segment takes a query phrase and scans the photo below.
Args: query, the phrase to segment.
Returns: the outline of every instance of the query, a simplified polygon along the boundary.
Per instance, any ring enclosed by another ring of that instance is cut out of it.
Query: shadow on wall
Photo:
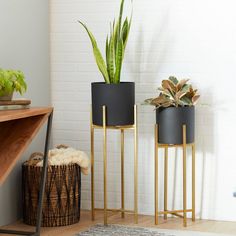
[[[217,159],[215,153],[215,123],[213,105],[213,94],[210,93],[211,89],[209,88],[201,91],[202,97],[199,103],[206,103],[206,105],[201,105],[197,106],[196,113],[196,162],[201,165],[197,165],[197,167],[202,169],[196,174],[196,181],[198,181],[198,177],[201,181],[198,190],[200,195],[199,208],[199,217],[202,218],[208,217],[214,219],[217,199],[216,193],[217,191],[217,174],[218,166]],[[208,206],[209,212],[204,212],[207,204]],[[202,158],[197,161],[198,155]],[[207,97],[203,96],[207,93]]]
[[[215,153],[215,127],[214,112],[211,106],[213,102],[213,96],[210,92],[210,89],[205,89],[200,92],[202,96],[201,101],[206,101],[208,105],[198,105],[196,108],[196,193],[196,213],[198,218],[214,218],[215,214],[215,207],[217,200],[215,194],[217,191],[217,172],[218,166]],[[156,87],[161,81],[159,70],[162,70],[162,62],[167,60],[167,55],[165,54],[167,44],[162,44],[161,53],[158,49],[157,43],[166,40],[166,34],[165,30],[169,20],[169,11],[161,18],[163,19],[151,37],[152,39],[146,51],[147,45],[144,46],[145,38],[149,32],[145,32],[141,25],[134,45],[135,51],[134,56],[139,63],[138,65],[133,64],[129,64],[128,72],[135,75],[133,79],[136,84],[136,97],[137,103],[142,103],[145,98],[156,95]],[[154,144],[153,140],[154,136],[153,129],[155,121],[155,115],[151,113],[153,109],[139,106],[139,120],[141,120],[139,127],[140,146],[139,151],[140,163],[142,163],[142,173],[150,173],[150,174],[139,176],[144,187],[144,192],[150,192],[150,186],[154,190],[154,171],[152,167],[154,166]],[[176,149],[170,152],[170,157],[173,156],[173,162],[169,171],[171,178],[170,188],[172,204],[172,209],[181,207],[182,191],[182,175],[180,171],[182,163],[182,150]],[[163,162],[161,157],[160,164],[161,168],[159,182],[160,180],[160,189],[163,189]],[[188,185],[188,203],[191,208],[191,185]],[[191,179],[191,159],[188,155],[188,175]],[[142,199],[144,203],[150,201],[147,195]],[[163,200],[162,191],[160,191],[160,204]],[[128,61],[134,60],[127,54]],[[175,73],[171,67],[169,74]],[[154,209],[154,200],[150,203]],[[140,211],[146,211],[140,208]],[[207,97],[203,98],[206,93]],[[134,73],[138,70],[138,74]],[[160,153],[160,157],[164,153]],[[143,160],[145,156],[147,160]],[[146,183],[151,183],[151,185]]]
[[[205,103],[202,101],[207,101],[207,105],[202,105],[200,104],[196,106],[195,136],[196,152],[196,217],[201,219],[204,218],[210,219],[214,219],[217,199],[216,193],[217,191],[216,186],[217,188],[216,180],[217,182],[217,161],[215,153],[215,128],[214,112],[211,106],[213,102],[213,98],[212,94],[209,94],[210,89],[206,89],[206,91],[202,90],[200,94],[208,94],[206,100],[203,95],[200,102]],[[174,209],[182,207],[180,197],[180,195],[182,200],[182,184],[178,184],[182,181],[182,148],[178,149],[175,149],[173,154],[174,158],[173,170],[171,170],[173,174],[172,204],[172,208]],[[191,163],[192,165],[191,153],[189,149],[187,163],[188,193],[188,208],[191,208],[191,186],[192,170]],[[188,217],[191,217],[191,213],[188,213]]]

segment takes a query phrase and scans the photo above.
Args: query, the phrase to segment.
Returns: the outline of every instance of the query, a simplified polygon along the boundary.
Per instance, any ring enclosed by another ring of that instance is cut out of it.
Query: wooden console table
[[[49,142],[51,130],[52,118],[53,112],[53,108],[48,107],[46,108],[31,108],[27,109],[15,110],[0,111],[0,186],[1,186],[20,158],[42,126],[47,120],[47,127],[45,144],[44,151],[44,162],[41,180],[38,209],[38,214],[36,226],[36,231],[32,232],[9,230],[0,229],[0,234],[7,234],[40,236],[40,231],[42,215],[42,206],[45,184],[46,180],[48,156]]]

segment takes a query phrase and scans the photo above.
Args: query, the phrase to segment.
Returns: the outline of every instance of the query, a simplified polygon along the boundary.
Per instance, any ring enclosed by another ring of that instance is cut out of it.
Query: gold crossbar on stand
[[[137,105],[134,105],[134,125],[114,126],[107,126],[107,113],[106,106],[102,106],[103,112],[103,125],[101,126],[93,124],[92,109],[91,110],[90,126],[91,134],[91,212],[92,220],[95,220],[95,210],[102,210],[104,213],[104,225],[107,225],[108,216],[107,212],[120,212],[122,218],[125,218],[125,213],[130,213],[134,214],[135,223],[138,223],[138,139],[137,134],[138,136],[137,123]],[[121,176],[121,209],[109,209],[107,206],[107,129],[120,130],[121,134]],[[124,181],[125,183],[124,176],[124,148],[125,130],[134,130],[134,210],[129,210],[125,209],[125,188]],[[99,129],[103,130],[103,167],[104,171],[103,175],[104,181],[104,208],[95,208],[94,184],[94,129]]]
[[[183,140],[183,144],[172,145],[166,144],[162,144],[158,143],[159,135],[159,128],[157,123],[155,126],[155,140],[154,138],[155,144],[155,171],[155,224],[158,225],[158,215],[163,213],[165,219],[167,219],[167,215],[170,214],[183,218],[183,224],[185,228],[187,225],[187,212],[192,212],[192,221],[195,221],[195,143],[186,143],[186,125],[182,125]],[[167,210],[168,188],[168,148],[173,147],[183,147],[183,210]],[[164,148],[164,211],[159,211],[158,208],[158,180],[158,152],[159,148]],[[192,150],[192,209],[187,209],[187,182],[186,169],[187,149],[190,146]]]

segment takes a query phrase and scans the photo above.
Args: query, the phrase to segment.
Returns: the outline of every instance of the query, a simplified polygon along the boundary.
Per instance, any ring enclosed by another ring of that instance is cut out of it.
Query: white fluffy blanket
[[[69,148],[63,148],[57,149],[59,148],[52,149],[49,151],[48,160],[48,164],[51,165],[61,165],[78,164],[81,168],[82,173],[86,175],[90,173],[89,172],[90,161],[86,153],[82,151],[77,150],[73,148],[67,147]],[[43,166],[43,159],[36,164],[36,166]]]

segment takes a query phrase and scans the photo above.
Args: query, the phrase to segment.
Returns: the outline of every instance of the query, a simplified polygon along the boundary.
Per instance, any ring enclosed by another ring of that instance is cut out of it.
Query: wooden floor
[[[195,231],[208,232],[212,232],[219,233],[236,235],[236,223],[234,222],[211,221],[207,220],[198,220],[193,223],[189,218],[188,223],[188,227],[184,228],[182,225],[182,219],[178,218],[169,218],[166,222],[160,216],[160,224],[157,226],[154,225],[154,217],[150,216],[146,216],[140,215],[139,218],[139,222],[138,226],[144,227],[152,227],[164,229],[187,230]],[[91,221],[90,211],[81,211],[81,218],[80,223],[65,227],[47,228],[42,228],[41,236],[73,236],[77,233],[81,231],[85,230],[91,226],[98,223],[103,223],[103,212],[96,212],[96,221]],[[133,215],[126,215],[124,220],[120,216],[117,212],[116,214],[109,214],[109,224],[119,224],[133,226],[137,226],[134,224]],[[23,224],[20,222],[16,223],[3,228],[17,229],[20,230],[25,230],[29,231],[34,229],[33,228]]]

